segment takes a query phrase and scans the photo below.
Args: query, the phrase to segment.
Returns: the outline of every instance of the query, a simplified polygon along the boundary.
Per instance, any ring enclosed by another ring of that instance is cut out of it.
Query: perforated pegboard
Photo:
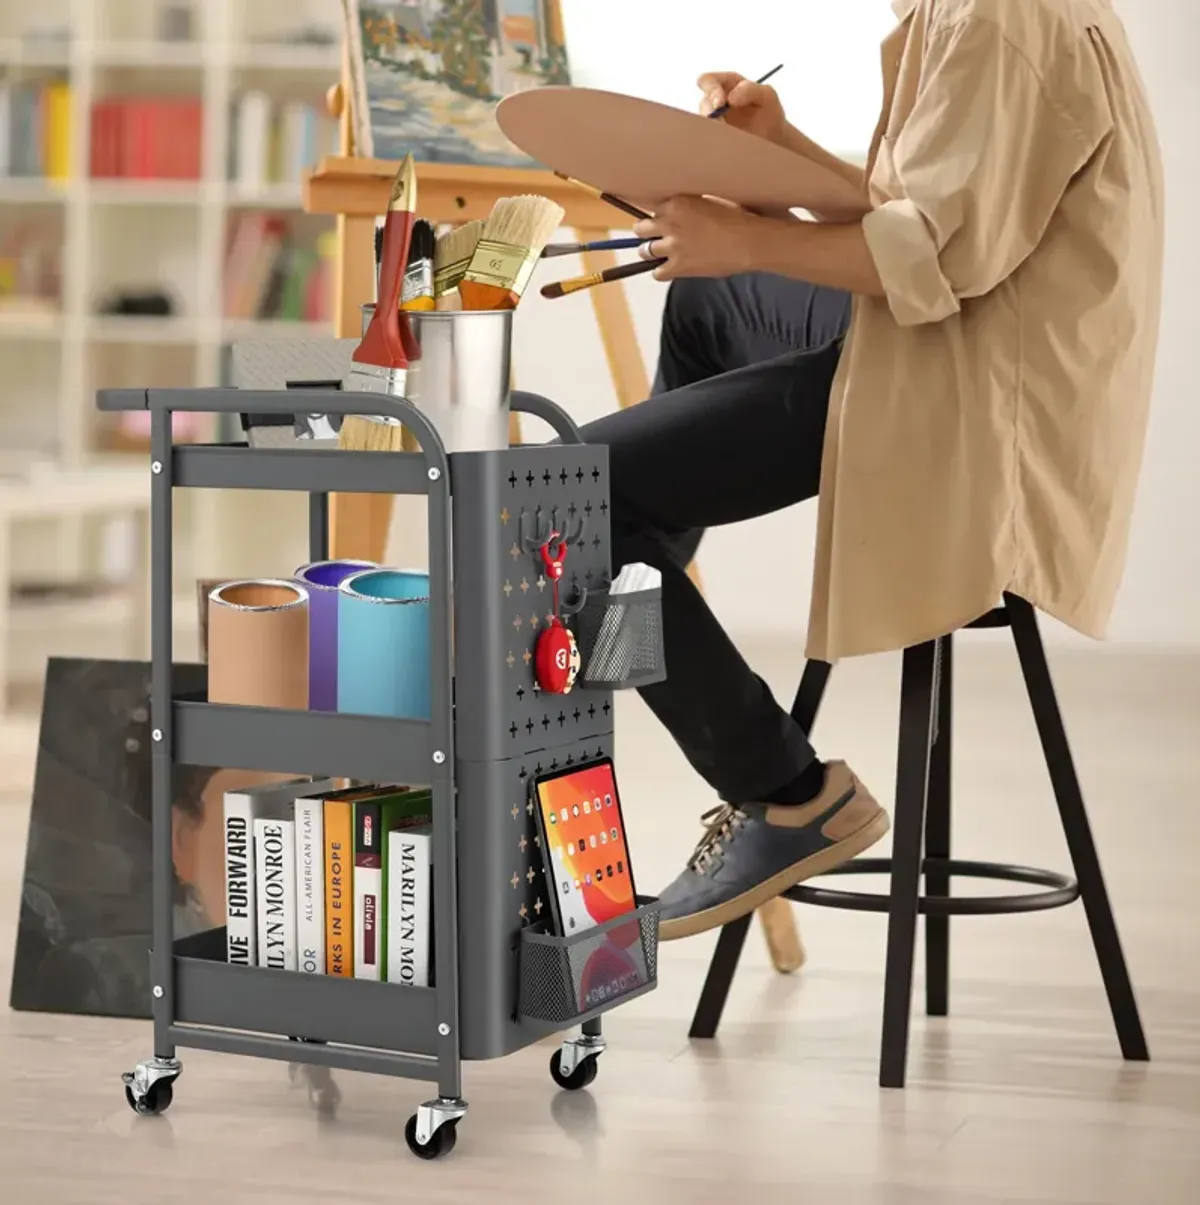
[[[508,760],[612,731],[612,700],[610,692],[577,687],[568,695],[548,695],[537,688],[533,666],[535,644],[553,614],[553,591],[539,557],[538,545],[551,530],[559,530],[569,541],[560,598],[565,610],[580,603],[585,590],[603,587],[610,579],[610,515],[607,447],[585,446],[518,447],[505,452],[455,454],[451,459],[455,541],[456,742],[459,758]]]
[[[541,1029],[516,1019],[520,933],[524,927],[547,919],[548,891],[529,785],[539,774],[614,754],[611,733],[603,736],[571,742],[554,749],[502,761],[458,763],[458,850],[460,917],[470,917],[470,924],[460,924],[460,958],[461,1016],[464,1056],[473,1059],[499,1057],[534,1041],[554,1027]]]

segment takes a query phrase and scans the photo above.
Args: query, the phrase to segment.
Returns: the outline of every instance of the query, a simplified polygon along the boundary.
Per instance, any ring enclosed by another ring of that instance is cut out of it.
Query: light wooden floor
[[[1150,1067],[1121,1064],[1080,911],[956,922],[951,1020],[915,1023],[909,1089],[885,1094],[875,1086],[884,926],[879,918],[816,912],[802,916],[810,965],[793,979],[773,975],[755,934],[717,1043],[690,1045],[684,1035],[713,941],[704,937],[663,950],[660,990],[611,1017],[611,1044],[591,1093],[557,1095],[546,1072],[549,1046],[466,1071],[471,1111],[451,1160],[424,1166],[406,1152],[400,1130],[424,1086],[345,1074],[337,1120],[321,1119],[281,1065],[188,1053],[172,1112],[160,1119],[137,1119],[123,1102],[118,1074],[151,1052],[147,1025],[0,1013],[0,1199],[50,1205],[119,1202],[432,1202],[562,1200],[656,1202],[853,1205],[1191,1205],[1200,1202],[1200,940],[1195,869],[1200,848],[1200,661],[1071,653],[1054,658],[1057,675],[1155,1056]],[[956,845],[961,854],[1058,865],[1065,852],[1009,651],[986,644],[960,652]],[[618,747],[640,877],[649,888],[665,879],[692,844],[707,797],[636,699],[619,708]],[[880,658],[840,670],[817,736],[827,756],[847,756],[880,794],[891,790],[898,665]],[[0,801],[0,978],[6,984],[26,822],[25,799],[18,793]],[[800,658],[757,657],[775,668],[781,690],[790,691]]]

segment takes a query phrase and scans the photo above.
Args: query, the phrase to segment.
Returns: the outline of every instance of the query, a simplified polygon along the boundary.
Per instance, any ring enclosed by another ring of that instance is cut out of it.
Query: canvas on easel
[[[494,120],[495,107],[502,98],[513,93],[570,82],[567,51],[559,0],[344,0],[351,65],[351,94],[355,99],[355,142],[360,154],[396,161],[411,151],[420,162],[481,166],[534,168],[535,162],[506,139]]]

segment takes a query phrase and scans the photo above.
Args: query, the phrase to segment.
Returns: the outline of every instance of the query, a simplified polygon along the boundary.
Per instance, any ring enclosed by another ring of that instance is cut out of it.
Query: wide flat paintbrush
[[[518,305],[542,251],[564,219],[566,211],[554,201],[538,196],[519,196],[498,200],[489,218],[470,265],[459,287],[463,309],[469,311],[512,309]]]
[[[434,256],[434,290],[436,309],[441,310],[456,310],[461,308],[461,299],[458,293],[458,287],[470,264],[484,230],[484,221],[472,220],[440,236],[437,240]]]
[[[642,260],[609,268],[602,271],[545,285],[540,291],[542,296],[548,299],[556,299],[603,284],[622,280],[648,273],[667,261],[660,258]]]
[[[403,396],[409,364],[419,353],[407,321],[399,307],[415,219],[417,184],[414,157],[407,155],[397,174],[388,205],[380,257],[378,299],[369,326],[352,357],[352,369],[342,384],[345,390]],[[347,415],[339,434],[339,447],[348,450],[398,450],[402,445],[402,428],[391,418]]]

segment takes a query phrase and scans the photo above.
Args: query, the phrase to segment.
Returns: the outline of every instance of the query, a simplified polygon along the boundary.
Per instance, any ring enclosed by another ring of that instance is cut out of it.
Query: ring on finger
[[[653,245],[656,240],[653,237],[646,240],[639,249],[639,253],[642,258],[648,260],[660,258],[653,250]]]

